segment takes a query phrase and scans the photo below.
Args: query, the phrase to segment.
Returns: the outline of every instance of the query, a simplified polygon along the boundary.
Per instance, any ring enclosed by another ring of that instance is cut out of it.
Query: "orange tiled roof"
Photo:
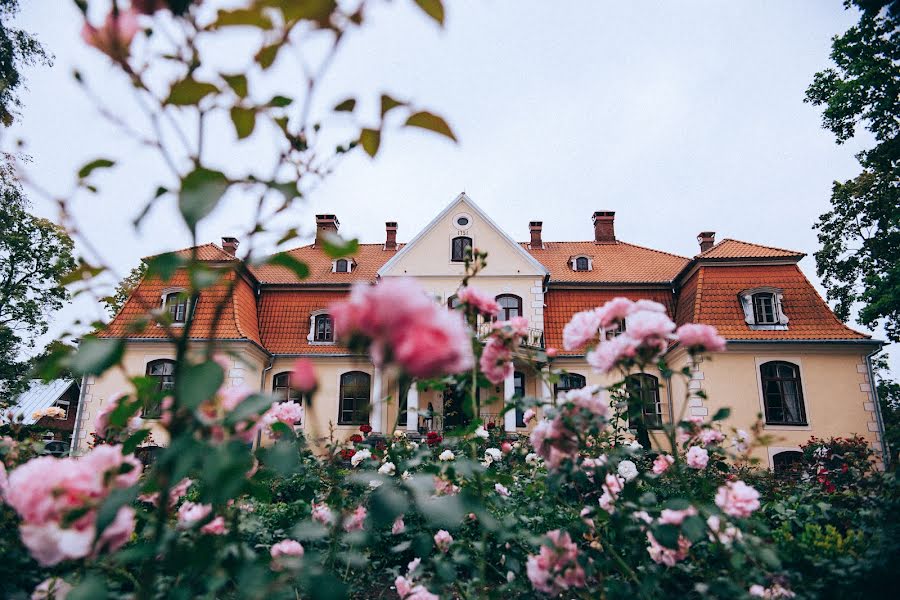
[[[259,330],[253,288],[242,278],[235,285],[235,291],[227,301],[213,332],[216,308],[227,296],[229,282],[236,276],[234,272],[229,272],[222,282],[203,291],[192,310],[191,338],[202,339],[214,337],[224,339],[248,339],[260,344]],[[170,288],[189,287],[188,274],[183,270],[175,273],[169,281],[163,281],[157,278],[145,278],[137,287],[120,311],[104,331],[100,332],[100,337],[122,337],[152,339],[165,339],[167,335],[165,328],[151,323],[136,331],[132,331],[132,326],[146,317],[151,312],[160,310],[163,291]]]
[[[709,259],[752,258],[802,258],[806,254],[801,252],[772,247],[726,238],[704,252],[700,253],[696,258]]]
[[[657,283],[673,281],[677,275],[689,262],[688,258],[619,241],[611,244],[598,244],[592,241],[584,242],[545,242],[542,249],[531,249],[527,243],[522,243],[523,247],[549,270],[551,282],[618,283]],[[592,271],[572,271],[570,260],[575,256],[586,256],[592,259]]]
[[[623,296],[633,300],[646,299],[657,301],[666,306],[669,314],[673,313],[673,300],[671,292],[665,289],[653,290],[568,290],[550,289],[545,296],[544,327],[545,343],[546,347],[553,347],[558,349],[560,355],[578,355],[583,351],[565,352],[562,345],[562,330],[574,313],[597,307],[618,296]]]
[[[336,345],[311,344],[307,338],[310,331],[310,318],[313,311],[327,308],[333,302],[345,297],[346,291],[313,291],[290,289],[288,290],[265,290],[260,294],[259,305],[262,344],[271,352],[277,354],[297,354],[310,353],[321,354],[350,353],[346,348]]]
[[[840,340],[869,339],[868,335],[852,330],[837,318],[796,264],[787,265],[748,266],[702,265],[690,281],[696,282],[682,288],[681,295],[689,294],[694,286],[694,315],[678,314],[678,324],[691,321],[714,325],[728,340]],[[761,286],[768,286],[783,289],[783,309],[789,320],[788,329],[784,331],[763,331],[753,330],[746,324],[738,296],[739,292]],[[684,299],[679,299],[679,309],[687,305]]]
[[[203,261],[229,261],[236,260],[234,256],[228,253],[219,246],[213,243],[205,243],[196,247],[197,251],[197,259]],[[175,251],[176,254],[185,257],[190,257],[193,246]],[[159,255],[153,255],[141,259],[146,261]]]
[[[374,281],[379,268],[392,257],[403,246],[398,244],[397,250],[385,250],[382,244],[360,244],[358,251],[352,258],[357,263],[350,273],[332,273],[332,259],[319,248],[313,245],[302,246],[287,252],[295,258],[307,264],[310,270],[309,278],[299,280],[291,270],[279,266],[267,265],[251,267],[251,271],[262,284],[322,284],[351,283],[355,281]]]

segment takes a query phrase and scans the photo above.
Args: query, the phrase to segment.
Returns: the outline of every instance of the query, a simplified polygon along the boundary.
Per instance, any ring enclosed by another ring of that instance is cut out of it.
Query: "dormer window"
[[[168,290],[162,295],[163,304],[163,308],[169,316],[171,323],[176,324],[184,324],[186,320],[187,316],[189,302],[188,297],[184,290]]]
[[[606,340],[610,340],[620,335],[626,331],[626,323],[623,321],[618,321],[603,331]]]
[[[570,264],[573,271],[592,271],[592,261],[589,257],[585,256],[575,256],[570,259]]]
[[[333,319],[326,309],[320,309],[312,312],[310,316],[310,329],[307,338],[308,342],[313,345],[322,344],[334,344],[334,334]]]
[[[337,273],[351,273],[357,263],[351,259],[340,258],[333,261],[333,265],[332,272]]]
[[[739,300],[745,317],[745,321],[752,330],[787,330],[789,320],[783,309],[783,294],[780,289],[768,287],[762,287],[744,291],[739,294]]]
[[[451,262],[464,262],[466,258],[467,254],[471,254],[472,242],[472,238],[464,236],[460,236],[452,239],[451,246]]]

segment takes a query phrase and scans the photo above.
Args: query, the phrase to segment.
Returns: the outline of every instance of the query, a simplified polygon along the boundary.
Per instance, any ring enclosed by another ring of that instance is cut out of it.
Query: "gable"
[[[454,238],[463,236],[471,238],[474,247],[488,253],[487,266],[480,274],[484,276],[518,276],[543,277],[548,273],[547,269],[504,232],[464,193],[458,196],[429,224],[378,271],[379,276],[450,277],[459,278],[463,275],[464,263],[451,261],[451,245]]]

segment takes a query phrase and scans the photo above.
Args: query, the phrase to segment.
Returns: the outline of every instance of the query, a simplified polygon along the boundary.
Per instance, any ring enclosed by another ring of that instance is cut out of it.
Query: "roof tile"
[[[689,262],[688,258],[619,241],[612,244],[598,244],[592,241],[585,242],[545,242],[542,248],[531,248],[529,244],[523,243],[523,247],[549,270],[551,282],[620,283],[650,283],[671,282]],[[592,259],[592,271],[574,271],[571,267],[570,259],[574,256],[586,256]]]
[[[801,258],[806,255],[802,252],[772,247],[726,238],[700,254],[696,258],[711,259],[750,258]]]

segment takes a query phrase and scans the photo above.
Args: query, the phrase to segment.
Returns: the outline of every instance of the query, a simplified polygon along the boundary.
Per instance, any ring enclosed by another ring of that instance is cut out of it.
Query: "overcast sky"
[[[832,181],[859,173],[854,156],[866,140],[839,146],[821,126],[819,110],[802,102],[813,73],[827,66],[831,38],[857,20],[838,0],[781,1],[551,2],[448,0],[446,26],[442,31],[405,0],[372,11],[370,24],[347,42],[326,81],[317,108],[326,110],[354,90],[374,99],[381,90],[411,99],[446,116],[461,141],[457,146],[433,135],[411,131],[389,132],[375,161],[355,151],[291,218],[311,229],[315,212],[336,212],[342,233],[371,242],[383,241],[385,220],[399,220],[399,240],[407,241],[463,190],[516,239],[527,240],[529,220],[543,220],[546,240],[591,239],[593,210],[616,210],[616,234],[623,240],[689,256],[696,254],[698,231],[807,252],[800,266],[818,286],[812,254],[818,247],[812,224],[827,207]],[[36,33],[56,58],[53,68],[29,69],[22,123],[13,133],[26,140],[34,179],[56,192],[66,191],[78,166],[99,155],[117,158],[122,166],[101,179],[102,194],[78,199],[74,209],[79,222],[118,271],[124,274],[144,256],[185,246],[190,242],[172,201],[159,206],[138,233],[129,224],[166,174],[155,159],[105,123],[71,79],[76,65],[114,106],[131,107],[127,83],[112,75],[105,58],[80,43],[81,18],[70,1],[32,0],[24,4],[19,25]],[[247,226],[247,199],[232,196],[200,227],[202,241],[216,241]],[[213,144],[223,161],[252,163],[265,139],[239,144],[224,120]],[[56,318],[53,331],[62,331],[73,317],[95,318],[103,312],[81,301]],[[54,218],[54,207],[35,197],[35,212]],[[223,63],[234,54],[226,44],[213,50]]]

